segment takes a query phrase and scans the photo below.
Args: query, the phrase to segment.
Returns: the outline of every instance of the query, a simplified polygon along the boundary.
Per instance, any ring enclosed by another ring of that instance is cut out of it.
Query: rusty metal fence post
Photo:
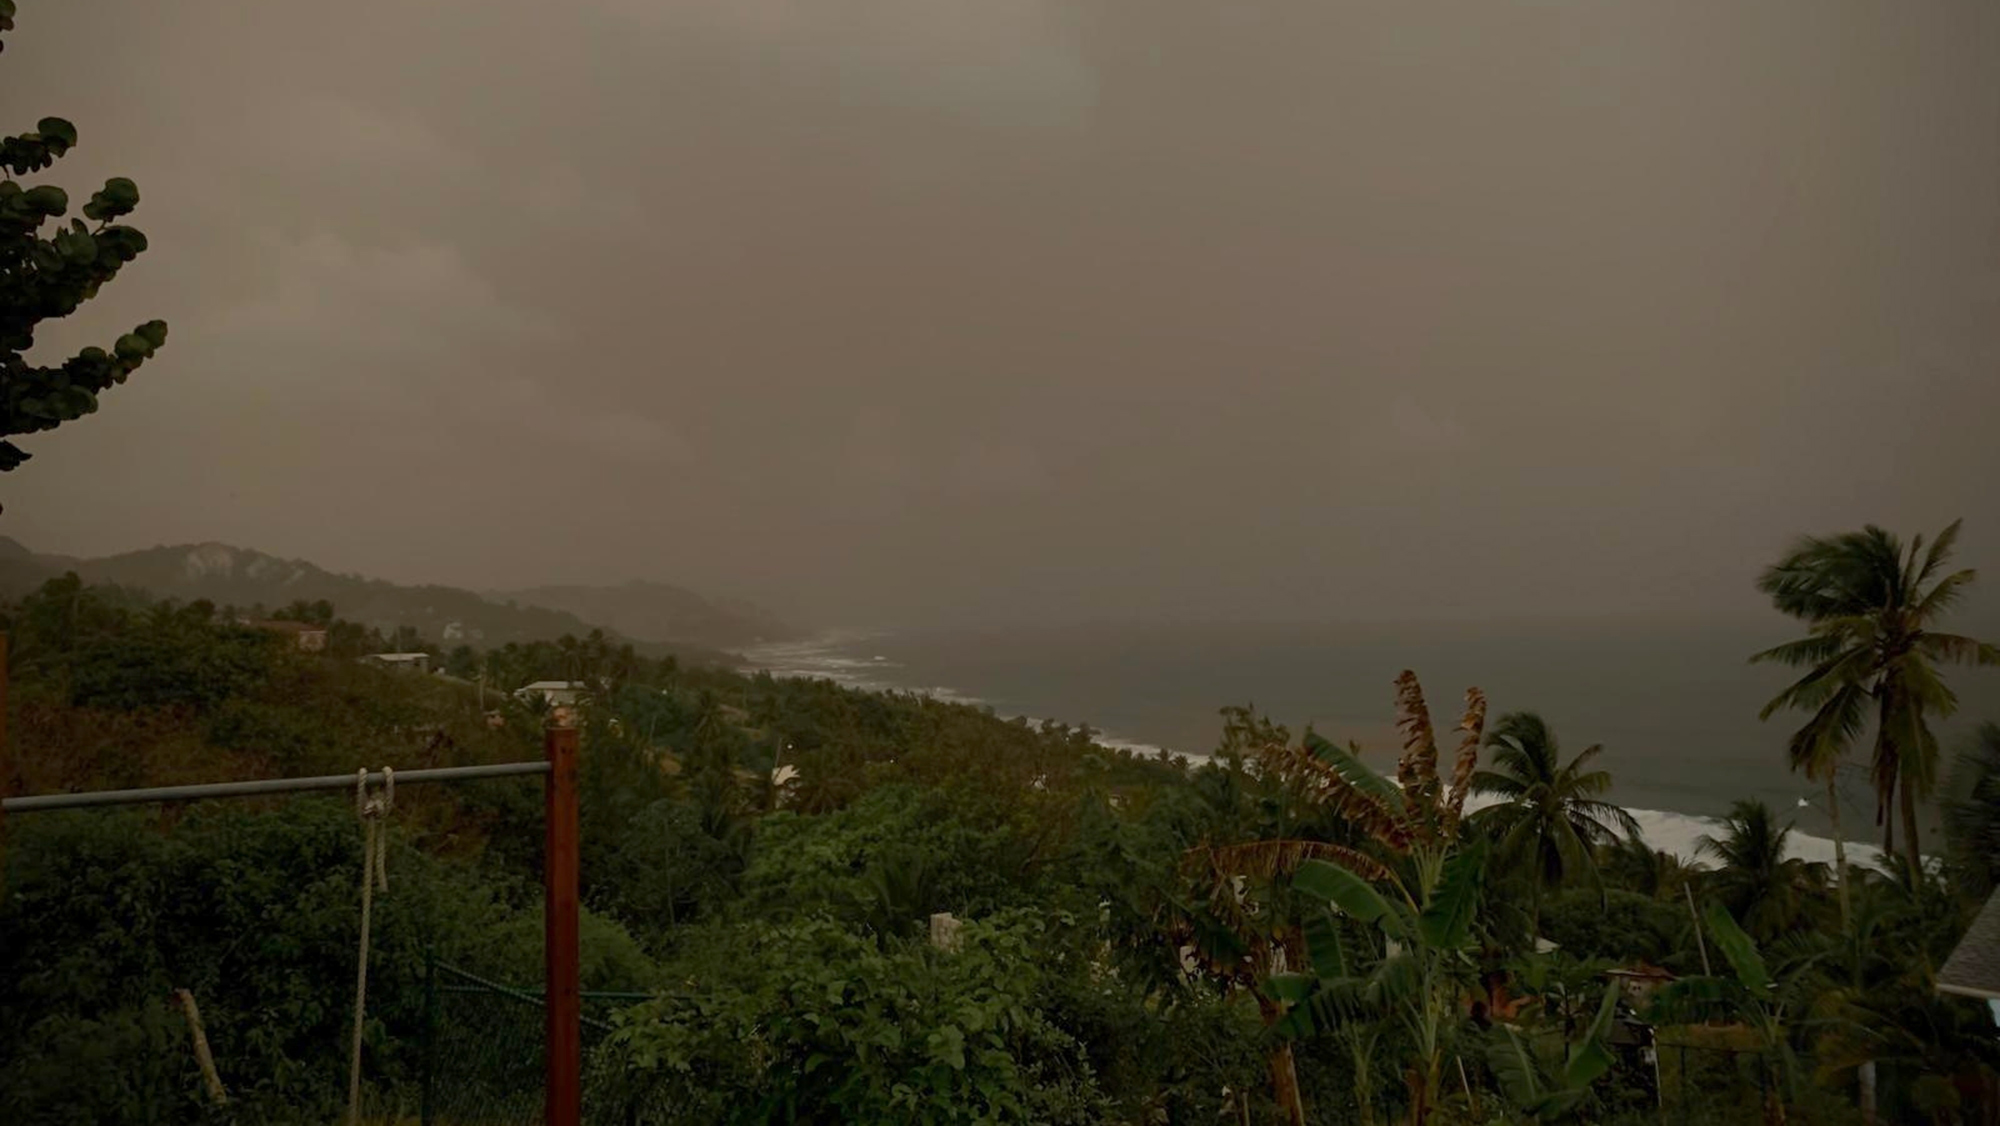
[[[546,1061],[545,1126],[581,1126],[582,1074],[579,918],[580,823],[578,793],[578,730],[569,726],[551,726],[545,730],[545,748],[549,771],[546,781],[545,838],[545,967]]]

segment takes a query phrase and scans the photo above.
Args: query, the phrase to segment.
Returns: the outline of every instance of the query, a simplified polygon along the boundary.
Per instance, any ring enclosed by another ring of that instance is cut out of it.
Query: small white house
[[[429,671],[430,654],[425,652],[389,652],[368,654],[365,660],[388,667],[425,673]]]
[[[583,681],[546,680],[529,683],[514,692],[516,698],[525,701],[541,700],[551,708],[573,708],[583,700],[587,693],[587,685]]]

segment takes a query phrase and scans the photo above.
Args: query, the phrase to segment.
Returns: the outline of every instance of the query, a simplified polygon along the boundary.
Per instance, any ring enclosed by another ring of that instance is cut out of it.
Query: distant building
[[[1942,993],[1986,1000],[1996,1022],[2000,1022],[2000,893],[1995,893],[1988,900],[1936,976],[1936,989]]]
[[[1608,970],[1604,975],[1618,986],[1625,1001],[1633,1010],[1644,1012],[1659,988],[1676,980],[1676,975],[1666,969],[1651,965],[1641,960],[1630,966]]]
[[[391,668],[405,669],[421,673],[429,673],[431,655],[425,652],[391,652],[370,654],[365,657],[365,661]]]
[[[588,696],[588,687],[585,682],[548,680],[530,683],[515,691],[515,698],[531,704],[539,702],[547,708],[548,720],[559,726],[571,726],[575,721],[578,707]]]
[[[528,684],[515,691],[514,696],[525,702],[531,702],[538,699],[551,708],[573,708],[583,701],[587,693],[587,683],[580,681],[556,680],[544,680]]]
[[[243,624],[253,628],[289,637],[297,650],[305,652],[323,652],[326,648],[328,632],[326,627],[308,623],[286,620],[241,620]]]

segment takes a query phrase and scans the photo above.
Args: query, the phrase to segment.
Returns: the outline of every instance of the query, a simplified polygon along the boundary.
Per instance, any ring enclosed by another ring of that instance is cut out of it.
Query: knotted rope
[[[351,1045],[347,1122],[352,1126],[359,1122],[361,1058],[370,941],[373,892],[378,884],[383,891],[387,890],[386,866],[387,832],[383,822],[394,803],[394,771],[386,766],[382,769],[383,785],[371,794],[366,767],[357,773],[356,809],[363,826],[363,863],[361,881],[361,907],[356,987]]]

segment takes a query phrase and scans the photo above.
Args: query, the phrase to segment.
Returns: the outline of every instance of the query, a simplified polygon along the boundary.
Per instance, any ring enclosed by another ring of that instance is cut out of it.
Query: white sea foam
[[[1651,847],[1671,853],[1689,862],[1702,862],[1698,841],[1703,835],[1720,839],[1725,830],[1723,819],[1662,810],[1628,808],[1627,812],[1638,822],[1644,838]],[[1835,853],[1833,840],[1793,830],[1787,837],[1787,857],[1832,865]],[[1881,849],[1849,840],[1845,847],[1849,864],[1881,867]],[[1474,794],[1466,802],[1469,811],[1498,803],[1497,797]],[[1781,822],[1788,811],[1776,810]]]
[[[945,685],[910,687],[907,677],[898,676],[904,666],[884,656],[856,657],[845,651],[880,634],[849,633],[826,635],[812,640],[764,645],[746,651],[744,655],[755,668],[778,678],[822,679],[855,689],[912,693],[943,702],[977,707],[986,706],[989,701]],[[1160,746],[1092,729],[1092,740],[1104,747],[1152,757],[1168,753]],[[1047,721],[1040,717],[1024,715],[1001,715],[1006,722],[1023,721],[1036,727]]]
[[[1723,828],[1722,819],[1696,816],[1670,811],[1632,809],[1628,810],[1640,824],[1648,841],[1653,846],[1691,860],[1698,859],[1695,840],[1702,835],[1719,836]],[[1795,831],[1787,837],[1787,856],[1831,865],[1836,851],[1832,839]],[[1880,847],[1849,841],[1845,847],[1849,864],[1883,867]],[[1782,819],[1785,811],[1776,811]]]
[[[872,690],[889,690],[898,688],[893,675],[900,666],[881,657],[867,658],[852,656],[846,649],[878,635],[859,633],[829,634],[804,641],[765,644],[746,650],[745,656],[752,666],[775,677],[829,680],[844,686]]]

